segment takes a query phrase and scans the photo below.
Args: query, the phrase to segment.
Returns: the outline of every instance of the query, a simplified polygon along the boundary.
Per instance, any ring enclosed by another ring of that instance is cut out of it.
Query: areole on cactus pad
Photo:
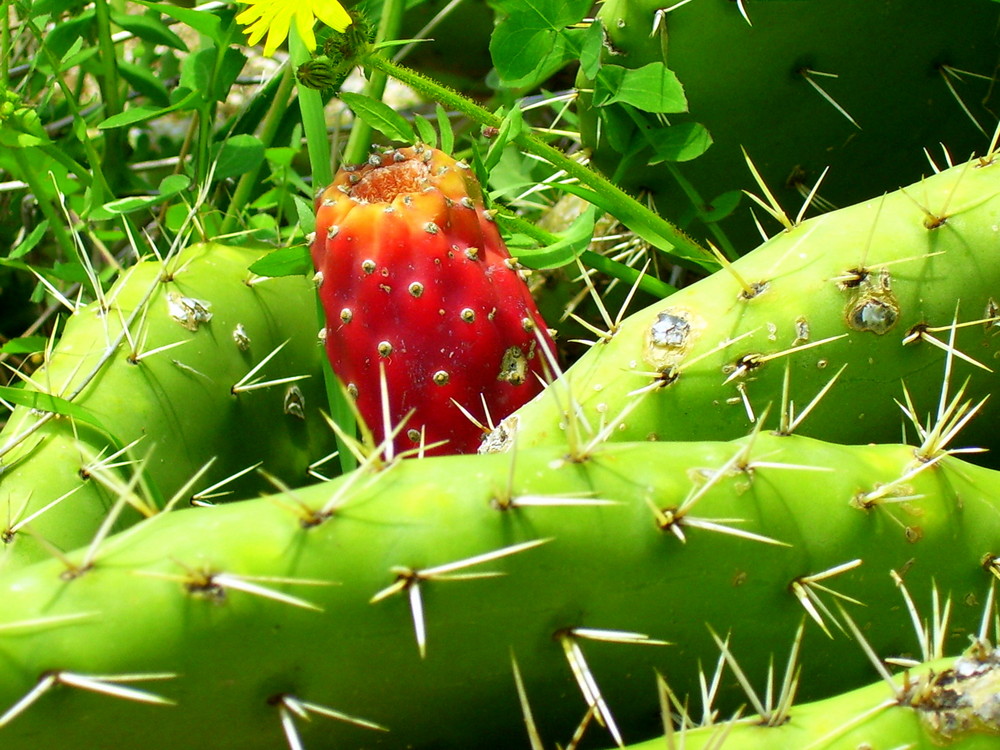
[[[344,167],[317,200],[316,236],[311,249],[326,318],[325,341],[332,367],[355,400],[359,413],[380,443],[391,433],[395,450],[421,449],[425,454],[474,452],[490,422],[497,422],[536,395],[542,389],[545,364],[544,347],[555,348],[525,282],[484,205],[481,190],[468,166],[435,149],[419,145],[373,154],[365,165]]]

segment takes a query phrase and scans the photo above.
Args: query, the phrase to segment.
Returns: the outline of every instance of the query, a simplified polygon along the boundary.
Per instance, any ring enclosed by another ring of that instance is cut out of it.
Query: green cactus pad
[[[760,434],[734,443],[611,443],[593,448],[588,458],[572,462],[558,449],[395,462],[379,472],[370,467],[321,485],[226,506],[180,510],[152,518],[106,541],[82,568],[83,550],[70,556],[75,565],[46,561],[1,577],[0,637],[0,740],[5,748],[281,748],[283,727],[296,726],[305,747],[509,747],[527,744],[511,665],[516,658],[543,736],[552,741],[567,739],[587,708],[569,664],[592,676],[623,741],[639,741],[657,730],[655,670],[661,670],[680,694],[697,691],[697,677],[682,666],[714,661],[717,650],[708,628],[729,633],[750,680],[763,680],[775,644],[787,643],[806,620],[803,663],[825,677],[799,691],[803,700],[821,697],[871,681],[871,669],[855,643],[841,632],[832,590],[868,606],[843,603],[879,653],[913,654],[914,645],[905,610],[885,603],[898,601],[893,569],[918,593],[936,588],[955,603],[945,645],[951,648],[976,629],[1000,544],[999,475],[946,455],[923,461],[907,446],[842,447],[799,437]],[[312,722],[297,715],[303,702],[376,723],[388,733],[311,713]],[[150,705],[106,687],[115,678],[177,705]],[[726,686],[719,703],[733,709],[742,699]]]
[[[742,207],[727,216],[740,190],[756,188],[740,149],[745,148],[782,204],[794,212],[827,167],[831,167],[818,193],[835,206],[843,206],[911,181],[927,169],[924,148],[943,164],[941,143],[958,159],[985,147],[996,121],[990,103],[992,78],[999,58],[996,43],[998,7],[988,0],[959,0],[943,8],[938,0],[764,0],[760,1],[700,0],[671,5],[654,0],[608,0],[598,12],[606,33],[604,64],[632,68],[665,63],[683,85],[688,109],[669,116],[669,126],[637,114],[621,103],[580,110],[585,145],[595,147],[595,162],[610,174],[618,170],[629,188],[650,190],[665,214],[676,220],[718,221],[741,254],[758,238],[745,198]],[[691,129],[698,122],[713,139],[706,153],[688,161],[681,146],[697,139]],[[647,142],[638,163],[623,156]],[[584,103],[595,84],[580,80]],[[661,151],[658,164],[644,168],[646,158]],[[719,241],[700,223],[690,229]]]
[[[994,750],[1000,740],[1000,654],[987,644],[977,644],[961,657],[943,659],[908,670],[896,678],[892,690],[884,681],[821,701],[792,706],[785,720],[776,725],[759,716],[751,716],[730,721],[720,720],[711,726],[675,731],[674,746],[692,750],[776,750],[858,750],[862,748],[906,748],[914,750],[937,750],[943,746],[954,750]],[[628,746],[626,750],[659,750],[670,746],[664,736],[647,742]]]
[[[986,158],[956,166],[899,191],[797,224],[724,270],[634,314],[582,356],[555,384],[520,410],[491,436],[488,449],[507,449],[515,437],[520,448],[541,444],[577,445],[604,431],[611,440],[731,439],[744,433],[770,407],[770,427],[778,426],[777,412],[801,414],[809,402],[830,388],[795,431],[826,440],[847,443],[899,441],[906,420],[898,406],[910,392],[918,421],[937,413],[943,390],[950,400],[967,381],[965,398],[977,401],[995,389],[1000,271],[995,255],[1000,228],[1000,165]],[[997,447],[995,421],[1000,402],[989,402],[962,438],[964,446]]]
[[[305,278],[255,278],[246,269],[266,251],[205,244],[190,247],[166,262],[144,261],[127,270],[101,300],[82,307],[71,316],[42,368],[33,373],[23,395],[0,436],[3,472],[0,481],[0,499],[7,519],[0,566],[7,567],[50,556],[52,548],[69,549],[84,545],[93,537],[118,498],[129,498],[120,522],[127,523],[156,510],[181,490],[183,504],[199,491],[256,464],[292,486],[308,482],[307,466],[332,449],[332,435],[318,411],[325,402],[314,290]],[[240,497],[272,488],[260,475],[252,472],[220,489]],[[251,371],[280,347],[255,375]],[[258,389],[254,386],[275,381],[272,387]]]

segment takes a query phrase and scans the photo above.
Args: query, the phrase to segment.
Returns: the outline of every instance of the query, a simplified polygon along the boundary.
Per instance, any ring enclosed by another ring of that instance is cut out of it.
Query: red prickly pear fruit
[[[373,155],[365,165],[343,168],[316,201],[316,235],[311,250],[326,318],[325,341],[332,368],[355,399],[358,411],[379,442],[385,439],[381,371],[384,367],[391,430],[408,417],[392,443],[397,452],[425,446],[425,454],[475,453],[484,432],[468,415],[485,425],[502,419],[541,392],[545,358],[540,341],[554,353],[553,342],[527,287],[484,205],[481,190],[468,166],[435,149],[417,145]]]

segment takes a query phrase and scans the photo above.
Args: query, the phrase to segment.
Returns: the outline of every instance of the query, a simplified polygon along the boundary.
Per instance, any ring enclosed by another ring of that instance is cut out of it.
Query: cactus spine
[[[599,714],[614,738],[642,739],[655,712],[654,667],[665,672],[679,692],[695,691],[698,679],[676,667],[716,653],[706,625],[754,643],[785,642],[808,619],[807,638],[820,642],[807,661],[825,680],[801,692],[808,699],[865,683],[870,671],[855,645],[842,635],[829,590],[874,606],[895,596],[890,570],[898,571],[914,590],[929,591],[931,580],[957,603],[983,596],[997,561],[999,475],[943,453],[924,461],[908,446],[843,447],[801,437],[760,434],[735,443],[609,444],[592,446],[587,457],[568,463],[563,448],[395,462],[376,472],[373,464],[331,482],[261,499],[160,514],[104,542],[86,568],[52,560],[5,575],[1,623],[0,736],[8,749],[60,743],[80,749],[112,746],[274,748],[281,740],[282,716],[296,725],[306,746],[481,747],[484,737],[518,738],[523,730],[511,670],[511,654],[519,661],[527,693],[547,706],[539,720],[544,736],[566,737],[586,709],[569,665],[592,676],[600,690]],[[906,651],[892,608],[846,606],[880,653]],[[177,704],[173,707],[134,702],[106,687],[115,675],[164,678],[132,686]],[[302,700],[375,723],[389,732],[337,721],[292,721]],[[975,629],[979,615],[957,604],[949,636]],[[750,679],[762,679],[769,656],[755,651],[741,662]]]
[[[980,159],[951,168],[897,192],[793,225],[732,265],[731,272],[719,272],[627,318],[576,362],[558,383],[517,412],[489,443],[494,450],[507,447],[516,432],[518,447],[584,441],[603,431],[613,440],[731,439],[745,433],[764,410],[794,403],[800,410],[829,387],[798,431],[818,438],[847,443],[898,441],[902,417],[891,396],[904,402],[903,382],[921,414],[934,411],[947,359],[954,363],[954,388],[965,382],[967,397],[977,400],[994,389],[997,379],[991,367],[998,354],[996,335],[1000,268],[994,257],[1000,224],[1000,166],[992,159]],[[994,416],[1000,403],[987,404],[964,438],[982,447],[995,446]]]
[[[331,449],[330,431],[321,421],[318,407],[325,402],[314,305],[309,284],[303,278],[255,279],[246,268],[265,251],[206,244],[192,247],[169,259],[144,261],[129,269],[100,299],[79,309],[68,319],[59,342],[47,355],[44,366],[27,378],[24,397],[39,399],[16,408],[0,436],[3,472],[0,478],[0,496],[8,523],[3,532],[3,568],[50,556],[52,547],[66,551],[89,543],[118,499],[122,499],[120,526],[156,512],[171,498],[186,503],[201,490],[257,464],[292,486],[306,483],[308,465]],[[238,478],[220,491],[246,496],[271,486],[253,472]]]
[[[746,717],[701,728],[677,730],[674,742],[688,750],[790,750],[794,748],[813,748],[817,750],[855,750],[859,748],[904,747],[916,750],[935,750],[943,746],[956,750],[990,750],[996,747],[1000,732],[1000,654],[987,643],[977,643],[961,657],[939,660],[907,671],[899,678],[890,681],[891,691],[881,682],[817,702],[792,706],[780,722],[759,716]],[[661,750],[665,742],[663,737],[629,746],[626,750]]]

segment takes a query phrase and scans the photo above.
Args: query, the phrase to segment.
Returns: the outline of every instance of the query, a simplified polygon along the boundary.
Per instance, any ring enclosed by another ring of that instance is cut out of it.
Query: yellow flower
[[[342,33],[353,21],[338,0],[237,0],[250,6],[235,17],[236,21],[245,26],[249,45],[254,46],[266,35],[264,55],[270,57],[287,37],[293,20],[304,44],[310,52],[316,48],[316,41],[313,29],[316,18],[330,27]]]

